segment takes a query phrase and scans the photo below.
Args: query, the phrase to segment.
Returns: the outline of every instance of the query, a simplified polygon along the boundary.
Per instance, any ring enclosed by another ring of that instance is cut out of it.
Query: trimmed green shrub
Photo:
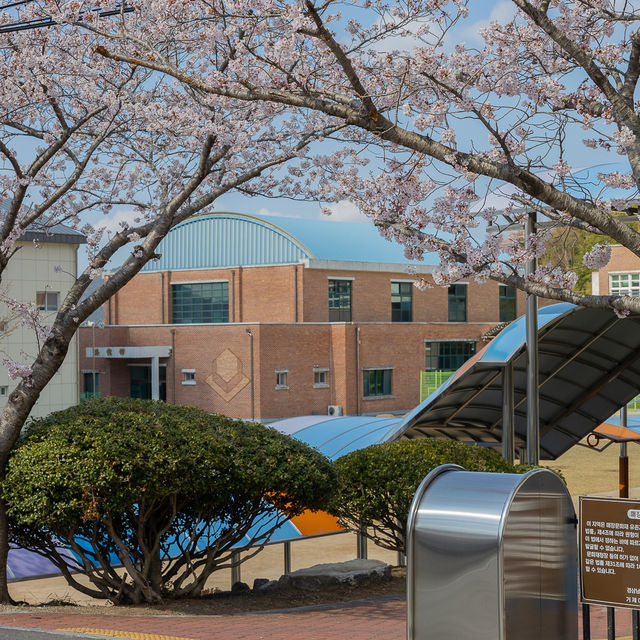
[[[457,464],[470,471],[500,472],[517,473],[518,469],[510,464],[494,451],[487,448],[444,439],[418,439],[383,443],[352,452],[338,459],[335,464],[338,472],[338,491],[328,509],[348,528],[360,531],[378,545],[386,549],[405,552],[405,531],[410,505],[418,486],[429,472],[438,466],[448,463]]]
[[[158,602],[165,598],[199,594],[211,572],[230,565],[232,552],[252,548],[243,559],[256,555],[282,521],[305,510],[325,508],[329,495],[334,491],[336,478],[332,464],[317,451],[264,425],[236,420],[192,408],[142,400],[109,398],[89,401],[33,422],[26,437],[12,453],[2,491],[13,522],[12,542],[48,557],[60,568],[70,584],[85,593],[117,602]],[[71,548],[92,586],[80,584],[69,570],[59,544]],[[125,572],[113,569],[120,563]]]

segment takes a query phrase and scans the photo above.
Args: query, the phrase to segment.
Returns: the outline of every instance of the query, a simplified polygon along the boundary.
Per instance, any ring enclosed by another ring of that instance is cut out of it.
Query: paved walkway
[[[403,640],[405,636],[405,603],[402,595],[386,598],[339,605],[312,607],[282,611],[218,616],[140,616],[86,615],[79,613],[51,613],[29,612],[0,614],[0,626],[22,628],[73,631],[107,637],[132,638],[139,640],[173,640],[177,638],[199,640],[341,640]]]
[[[135,616],[89,615],[71,612],[49,613],[34,611],[0,613],[0,627],[71,632],[82,636],[88,634],[106,638],[125,638],[135,640],[344,640],[405,640],[405,603],[403,595],[334,605],[327,605],[277,611],[219,616]],[[606,609],[593,606],[591,616],[591,640],[607,639]],[[616,639],[631,639],[631,618],[629,610],[616,610]],[[583,638],[580,628],[577,640]]]

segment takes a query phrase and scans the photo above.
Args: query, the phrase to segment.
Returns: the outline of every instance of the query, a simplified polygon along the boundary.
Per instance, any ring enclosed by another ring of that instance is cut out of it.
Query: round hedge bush
[[[119,602],[154,602],[170,597],[199,594],[211,572],[229,564],[232,552],[252,546],[259,549],[283,520],[304,510],[324,508],[337,479],[332,464],[318,452],[289,437],[263,425],[212,415],[198,409],[145,400],[111,398],[94,400],[34,421],[10,459],[2,489],[13,523],[13,542],[42,553],[56,563],[74,586],[89,594]],[[87,588],[77,582],[66,567],[65,554],[56,546],[58,542],[72,549],[93,586]],[[113,570],[114,563],[125,567],[124,577]]]
[[[417,488],[427,474],[437,466],[448,463],[457,464],[470,471],[520,473],[519,466],[511,465],[496,452],[487,448],[445,439],[417,439],[383,443],[352,452],[338,459],[335,464],[338,472],[338,490],[331,502],[329,509],[345,527],[361,532],[380,546],[390,550],[405,551],[405,531],[410,505]]]

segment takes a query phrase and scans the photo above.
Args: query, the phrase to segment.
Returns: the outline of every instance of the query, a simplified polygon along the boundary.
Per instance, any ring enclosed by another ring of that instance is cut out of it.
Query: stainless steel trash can
[[[411,506],[407,529],[407,639],[413,640],[574,640],[577,636],[577,562],[575,513],[569,493],[557,475],[547,469],[535,469],[523,475],[469,472],[456,465],[443,465],[430,473],[419,487]]]

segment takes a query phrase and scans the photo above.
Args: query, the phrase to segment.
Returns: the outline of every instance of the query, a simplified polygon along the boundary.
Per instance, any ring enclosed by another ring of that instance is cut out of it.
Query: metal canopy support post
[[[527,293],[526,298],[526,338],[527,360],[527,463],[534,465],[539,464],[540,450],[538,375],[537,323],[538,313],[537,296]],[[536,213],[532,211],[528,214],[526,227],[525,240],[526,250],[531,249],[531,236],[536,232]],[[534,275],[537,265],[537,261],[534,257],[527,261],[526,270],[526,277]]]
[[[151,396],[153,400],[160,400],[160,389],[159,366],[159,357],[154,355],[151,359]]]
[[[511,464],[514,463],[514,401],[513,378],[513,366],[510,361],[503,369],[502,423],[502,455],[505,460]]]
[[[628,447],[628,442],[620,442],[619,465],[619,497],[625,498],[629,498],[629,470]],[[620,426],[626,428],[627,426],[627,407],[625,406],[620,409]]]

